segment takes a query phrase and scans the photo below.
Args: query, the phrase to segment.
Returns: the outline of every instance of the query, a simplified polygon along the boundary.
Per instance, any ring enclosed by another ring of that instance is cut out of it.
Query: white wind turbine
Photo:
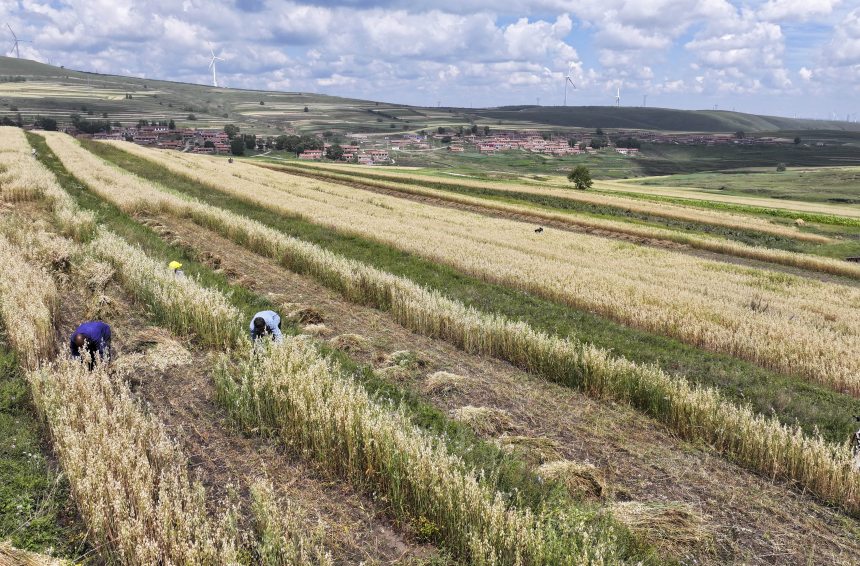
[[[568,82],[576,90],[577,88],[575,84],[573,83],[571,74],[573,67],[573,63],[570,63],[567,75],[565,75],[564,80],[564,106],[568,105],[567,104],[567,90]]]
[[[617,87],[617,93],[615,99],[615,103],[616,107],[619,107],[620,105],[620,98],[621,100],[620,93],[620,87],[621,86]]]
[[[13,49],[16,53],[16,57],[20,59],[19,44],[26,42],[30,42],[32,41],[18,39],[16,35],[9,24],[7,22],[7,26],[13,38],[12,46],[9,50],[10,54]]]
[[[212,71],[213,86],[217,87],[218,86],[217,82],[216,67],[215,63],[217,60],[224,61],[222,58],[215,56],[211,43],[210,44],[210,48],[211,58],[210,62],[209,67]]]

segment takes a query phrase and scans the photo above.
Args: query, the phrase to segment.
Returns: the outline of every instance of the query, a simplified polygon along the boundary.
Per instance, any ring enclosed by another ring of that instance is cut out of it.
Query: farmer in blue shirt
[[[100,321],[87,321],[78,326],[71,336],[70,345],[71,354],[74,359],[81,359],[83,355],[89,369],[93,370],[96,363],[96,353],[100,361],[111,358],[111,330],[109,325]]]
[[[275,342],[280,342],[284,339],[281,330],[281,320],[279,315],[273,311],[261,311],[254,315],[250,325],[250,337],[253,342],[265,336],[271,336]]]

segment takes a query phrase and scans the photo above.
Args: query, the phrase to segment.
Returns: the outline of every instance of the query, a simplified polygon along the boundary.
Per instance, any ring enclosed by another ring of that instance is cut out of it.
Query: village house
[[[323,150],[305,150],[298,155],[298,158],[304,160],[317,160],[322,159],[323,155]]]

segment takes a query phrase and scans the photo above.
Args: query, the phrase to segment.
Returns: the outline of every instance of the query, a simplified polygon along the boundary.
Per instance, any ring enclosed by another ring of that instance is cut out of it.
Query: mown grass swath
[[[816,436],[804,434],[799,428],[781,425],[777,419],[754,414],[751,410],[728,403],[716,390],[693,387],[684,379],[672,377],[655,367],[639,365],[573,339],[558,338],[535,330],[528,324],[482,313],[421,287],[408,280],[331,253],[315,245],[292,238],[246,218],[216,208],[180,198],[134,176],[121,173],[85,152],[71,140],[53,145],[63,161],[83,174],[98,171],[103,175],[111,172],[110,186],[94,177],[92,189],[111,201],[126,207],[142,206],[144,201],[191,219],[263,255],[274,258],[290,269],[310,275],[354,301],[391,312],[401,324],[429,336],[448,340],[468,351],[499,357],[550,380],[583,389],[593,395],[612,398],[629,403],[666,424],[689,440],[709,442],[714,449],[746,467],[775,477],[796,481],[808,490],[854,514],[860,513],[860,475],[853,471],[847,446],[831,444]]]
[[[783,273],[707,260],[674,251],[651,248],[572,232],[534,233],[532,226],[514,221],[422,204],[301,177],[290,177],[250,165],[172,152],[147,150],[127,143],[130,152],[143,154],[178,174],[185,175],[244,201],[284,214],[296,214],[316,224],[375,241],[454,268],[463,273],[604,316],[627,325],[673,338],[710,351],[728,354],[786,374],[799,376],[860,397],[860,357],[851,354],[860,346],[857,317],[860,312],[860,289],[853,286],[819,281]]]

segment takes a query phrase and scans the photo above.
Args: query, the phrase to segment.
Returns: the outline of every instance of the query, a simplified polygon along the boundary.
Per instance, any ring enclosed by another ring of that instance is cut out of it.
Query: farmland
[[[58,466],[68,480],[72,527],[86,533],[86,546],[13,539],[17,546],[74,559],[86,552],[96,561],[303,564],[382,562],[409,564],[686,563],[769,563],[777,550],[785,563],[852,564],[859,555],[860,480],[845,441],[857,411],[858,274],[825,251],[851,243],[851,216],[797,226],[778,217],[615,195],[610,189],[585,194],[519,181],[448,181],[419,171],[375,172],[166,153],[125,143],[80,142],[64,134],[0,129],[0,256],[5,276],[0,293],[6,340]],[[98,317],[112,322],[117,360],[91,373],[64,358],[62,341],[78,321]],[[263,308],[282,312],[286,339],[248,356],[247,320]],[[172,258],[183,262],[187,278],[177,279],[165,267]],[[33,325],[13,324],[21,312]],[[49,477],[43,466],[28,473]]]

